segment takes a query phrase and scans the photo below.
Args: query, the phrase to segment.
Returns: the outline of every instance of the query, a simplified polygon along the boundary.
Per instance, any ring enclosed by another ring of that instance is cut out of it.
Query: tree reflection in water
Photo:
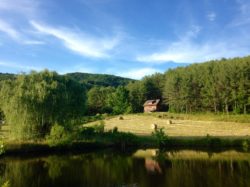
[[[128,187],[175,186],[180,187],[203,186],[215,187],[219,186],[236,187],[250,187],[250,152],[225,151],[217,153],[209,154],[207,152],[199,151],[186,150],[162,152],[150,149],[152,150],[138,150],[133,155],[111,152],[89,153],[73,155],[57,155],[45,157],[25,158],[4,158],[0,159],[0,187],[6,180],[10,181],[11,187],[36,187],[45,186],[66,187],[70,186],[99,187]]]

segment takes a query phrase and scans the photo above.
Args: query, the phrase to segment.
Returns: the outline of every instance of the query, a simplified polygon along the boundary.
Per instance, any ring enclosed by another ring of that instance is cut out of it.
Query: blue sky
[[[250,0],[244,0],[70,0],[0,0],[0,72],[18,73],[45,69],[55,70],[60,73],[77,72],[100,73],[111,74],[139,79],[144,76],[157,72],[163,72],[172,67],[181,66],[191,63],[215,59],[246,56],[250,54]]]

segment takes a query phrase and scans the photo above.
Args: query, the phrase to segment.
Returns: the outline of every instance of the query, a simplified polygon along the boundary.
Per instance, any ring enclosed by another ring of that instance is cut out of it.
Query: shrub
[[[120,148],[124,149],[128,146],[133,146],[138,144],[138,137],[135,135],[131,133],[119,132],[118,131],[116,132],[113,131],[113,134],[110,136],[112,136],[112,140],[111,140],[115,145],[116,146],[120,147]]]
[[[165,145],[167,140],[167,136],[164,131],[164,128],[160,128],[158,129],[156,128],[152,134],[153,137],[156,141],[158,146],[160,147]]]
[[[5,152],[5,147],[3,141],[0,141],[0,155],[4,154]]]
[[[93,126],[94,130],[95,133],[99,133],[100,134],[104,133],[105,127],[105,123],[102,119],[99,124],[98,126],[98,124]]]
[[[92,127],[85,127],[81,129],[80,129],[78,133],[78,139],[87,138],[87,139],[93,137],[95,133],[95,129]]]
[[[242,143],[242,147],[244,151],[248,151],[249,145],[248,141],[246,140],[245,139]]]
[[[47,141],[50,146],[56,146],[65,145],[69,143],[71,138],[70,137],[68,133],[66,131],[64,127],[57,124],[55,125],[51,128],[51,130],[49,136],[46,137]]]
[[[86,139],[84,138],[89,139],[93,138],[97,135],[104,134],[105,130],[105,128],[104,121],[100,121],[100,124],[97,124],[91,127],[85,127],[81,128],[78,132],[77,130],[78,139]]]
[[[112,130],[112,133],[117,133],[118,131],[118,127],[114,127]]]
[[[207,133],[206,139],[206,143],[208,147],[215,147],[222,146],[223,143],[221,139],[216,137],[212,137],[208,134]]]

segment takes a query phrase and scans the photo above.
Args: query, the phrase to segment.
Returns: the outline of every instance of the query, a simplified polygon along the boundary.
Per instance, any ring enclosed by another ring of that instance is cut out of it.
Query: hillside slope
[[[76,72],[78,73],[69,73],[65,75],[81,83],[85,83],[88,89],[94,86],[106,86],[104,87],[110,86],[115,87],[127,85],[130,82],[135,80],[112,75],[104,74],[94,74],[84,73],[80,73]]]

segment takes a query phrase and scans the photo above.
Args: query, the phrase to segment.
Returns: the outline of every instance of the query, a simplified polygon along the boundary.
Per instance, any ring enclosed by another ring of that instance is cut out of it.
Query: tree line
[[[186,112],[186,113],[203,111],[216,112],[214,113],[221,112],[227,113],[231,112],[236,113],[250,113],[250,57],[246,57],[242,58],[225,59],[199,64],[194,64],[187,67],[170,70],[165,73],[164,89],[163,94],[165,101],[169,106],[169,110],[175,112]]]
[[[65,75],[60,75],[55,72],[51,72],[47,70],[40,72],[32,72],[28,74],[21,74],[9,79],[5,76],[3,81],[0,81],[0,120],[4,118],[8,124],[12,124],[12,132],[18,136],[28,138],[44,137],[50,130],[53,125],[58,124],[68,128],[80,121],[81,117],[85,115],[93,115],[106,113],[113,114],[134,113],[143,112],[143,103],[149,99],[161,99],[164,111],[192,113],[193,112],[238,113],[250,113],[250,56],[242,58],[224,59],[189,65],[190,66],[170,69],[164,73],[158,73],[145,77],[139,81],[117,80],[114,86],[109,86],[114,83],[109,83],[108,86],[100,85],[93,85],[89,87],[83,80],[79,81],[79,75],[77,73],[78,79]],[[105,82],[105,79],[99,77],[99,82]],[[121,85],[116,84],[121,81]]]

